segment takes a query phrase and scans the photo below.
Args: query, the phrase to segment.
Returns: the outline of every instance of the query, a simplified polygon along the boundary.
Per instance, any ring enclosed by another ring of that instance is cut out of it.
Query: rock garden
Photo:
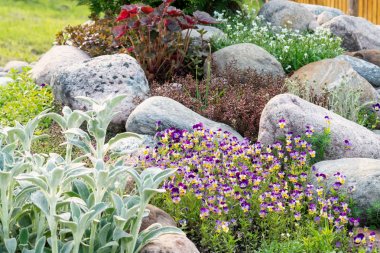
[[[81,25],[69,24],[58,32],[49,49],[32,63],[15,58],[0,68],[0,252],[17,253],[227,253],[380,252],[380,99],[380,27],[362,18],[347,15],[338,9],[283,0],[271,0],[266,3],[246,0],[175,0],[111,1],[77,1],[91,11],[90,19]]]

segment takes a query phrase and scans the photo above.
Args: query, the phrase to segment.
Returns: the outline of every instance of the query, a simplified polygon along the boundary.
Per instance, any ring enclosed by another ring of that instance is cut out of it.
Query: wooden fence
[[[380,0],[358,0],[358,16],[363,17],[372,22],[380,25]],[[297,2],[310,4],[314,4],[328,6],[336,8],[341,9],[343,12],[348,13],[348,4],[349,0],[294,0]]]

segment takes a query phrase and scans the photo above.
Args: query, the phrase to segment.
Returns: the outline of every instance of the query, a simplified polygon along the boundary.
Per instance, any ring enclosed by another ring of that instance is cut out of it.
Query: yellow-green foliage
[[[13,71],[10,76],[14,79],[14,81],[4,86],[0,86],[0,125],[7,126],[13,126],[16,122],[25,123],[36,116],[43,111],[53,107],[53,95],[50,86],[44,86],[44,87],[36,85],[27,72],[24,71],[23,73],[17,74]],[[41,120],[41,126],[44,128],[48,127],[50,123],[49,119]]]

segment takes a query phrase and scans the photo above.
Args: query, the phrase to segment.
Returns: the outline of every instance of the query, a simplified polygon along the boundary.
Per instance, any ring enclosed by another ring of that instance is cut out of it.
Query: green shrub
[[[128,0],[77,0],[79,6],[80,5],[85,5],[89,6],[91,13],[90,17],[93,18],[98,17],[103,13],[107,17],[111,17],[113,16],[120,11],[121,6],[128,3],[130,1]]]
[[[255,12],[245,10],[244,12],[238,12],[234,15],[226,16],[225,13],[216,13],[216,16],[221,22],[219,26],[227,34],[227,39],[219,38],[213,40],[213,50],[217,50],[230,45],[241,43],[253,43],[263,48],[276,58],[280,62],[287,73],[294,71],[307,64],[327,58],[333,58],[344,52],[341,46],[341,40],[338,36],[333,36],[330,32],[324,29],[318,28],[315,33],[303,33],[290,30],[283,28],[274,27],[267,23],[265,23],[261,17],[255,16]]]
[[[211,13],[215,11],[230,10],[236,10],[240,9],[245,0],[175,0],[172,6],[182,9],[187,13],[190,14],[197,10],[204,11]],[[153,7],[159,6],[163,1],[161,0],[77,0],[79,5],[88,5],[90,9],[92,17],[99,17],[102,12],[109,17],[113,16],[120,11],[121,6],[134,3],[140,3],[152,6]]]
[[[44,110],[53,108],[53,97],[51,87],[43,85],[41,86],[36,85],[35,83],[27,72],[28,69],[24,69],[22,73],[18,74],[14,71],[10,72],[10,76],[14,81],[4,86],[0,86],[0,125],[7,126],[13,126],[16,121],[23,124],[35,117]],[[50,124],[50,119],[44,119],[41,123],[42,128],[48,128]]]
[[[66,27],[56,35],[56,43],[59,45],[67,45],[74,46],[82,50],[87,53],[92,57],[110,54],[121,53],[128,53],[124,46],[127,42],[121,39],[116,43],[112,30],[116,23],[114,18],[104,18],[102,19],[96,19],[91,23],[83,25],[71,26],[70,25]]]

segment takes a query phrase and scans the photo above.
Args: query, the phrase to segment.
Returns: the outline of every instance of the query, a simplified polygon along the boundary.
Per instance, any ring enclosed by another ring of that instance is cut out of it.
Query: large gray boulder
[[[84,52],[77,48],[72,46],[68,46],[64,45],[65,46],[56,46],[52,47],[49,51],[45,53],[33,67],[31,71],[32,77],[36,82],[38,84],[50,84],[52,76],[58,71],[62,68],[75,64],[80,63],[91,58]]]
[[[304,7],[314,14],[314,15],[318,15],[317,16],[323,13],[324,12],[328,12],[335,16],[344,15],[344,13],[340,10],[339,9],[326,6],[309,4],[298,3],[303,7]]]
[[[380,136],[376,134],[364,127],[342,117],[326,109],[308,102],[292,94],[282,94],[276,96],[269,101],[263,110],[260,121],[260,127],[258,140],[266,145],[271,144],[288,131],[292,131],[295,135],[303,135],[307,125],[313,126],[316,132],[322,133],[323,129],[328,126],[325,119],[325,115],[331,118],[331,142],[326,151],[326,158],[331,159],[348,158],[352,157],[371,158],[380,159]],[[287,123],[285,130],[278,127],[278,123],[283,117]],[[352,148],[348,150],[346,148],[345,139],[351,143]]]
[[[162,129],[166,129],[172,127],[192,131],[192,127],[196,124],[203,123],[205,127],[216,130],[220,128],[224,131],[230,132],[235,136],[242,140],[242,136],[233,129],[227,125],[210,120],[194,112],[178,102],[167,97],[155,96],[147,99],[139,105],[136,108],[130,115],[126,123],[126,131],[140,134],[153,135],[157,132],[156,127],[156,123],[160,120]]]
[[[349,51],[356,51],[364,49],[380,49],[380,28],[375,25],[364,18],[342,15],[332,19],[328,22],[323,24],[322,27],[327,28],[334,34],[342,38],[343,42],[342,43],[343,48]]]
[[[326,11],[322,12],[322,13],[318,15],[317,20],[318,25],[324,25],[322,24],[326,23],[336,17],[336,15],[334,13]]]
[[[306,8],[301,5],[296,3],[292,1],[282,0],[273,0],[264,4],[257,15],[263,16],[264,20],[271,23],[274,27],[275,26],[283,27],[295,30],[304,31],[314,28],[315,24],[316,24],[315,15]]]
[[[149,215],[143,218],[142,223],[140,229],[141,232],[153,224],[158,223],[165,227],[167,226],[176,227],[177,225],[174,219],[167,213],[161,209],[153,205],[149,205],[145,208],[149,211]]]
[[[193,242],[190,241],[185,235],[173,234],[164,234],[159,236],[141,250],[141,253],[199,253],[198,249],[196,247]]]
[[[257,72],[259,75],[268,76],[279,77],[283,77],[285,73],[281,65],[274,56],[270,55],[267,51],[260,47],[254,44],[248,43],[242,43],[229,46],[221,49],[217,51],[212,54],[212,65],[215,72],[222,75],[233,63],[233,67],[240,71],[252,70]]]
[[[144,100],[149,92],[149,86],[144,71],[133,57],[125,54],[117,54],[113,55],[106,55],[97,57],[62,68],[53,76],[52,81],[53,91],[57,102],[68,106],[73,109],[77,109],[86,110],[90,109],[88,104],[75,98],[78,96],[85,96],[97,99],[104,99],[110,96],[122,94],[126,94],[127,98],[115,109],[120,112],[112,121],[115,130],[124,129],[124,125],[129,115],[137,105],[139,101]]]
[[[16,70],[18,73],[23,71],[23,68],[31,66],[28,63],[24,61],[9,61],[4,67],[4,72],[8,72],[12,69]]]
[[[379,67],[380,67],[380,50],[373,49],[370,49],[366,50],[362,50],[354,52],[346,52],[346,54],[360,59],[364,60],[373,64]]]
[[[358,58],[346,55],[342,55],[335,58],[349,63],[352,67],[358,74],[364,78],[375,87],[379,88],[380,86],[380,67],[369,62],[362,60]]]
[[[380,201],[380,160],[363,158],[346,158],[343,159],[324,161],[315,164],[318,173],[323,173],[327,175],[327,180],[329,187],[335,183],[334,173],[339,172],[345,176],[346,176],[346,181],[343,187],[347,189],[350,188],[353,190],[352,197],[360,210],[365,211],[374,203]]]
[[[205,41],[209,42],[212,38],[226,38],[226,34],[221,30],[218,28],[210,26],[201,25],[197,25],[197,28],[193,29],[187,29],[182,31],[182,36],[189,34],[190,38],[194,40],[201,40],[201,38]],[[201,34],[197,31],[199,31],[203,29],[204,33],[201,37]]]
[[[299,69],[291,76],[291,80],[300,81],[309,85],[312,85],[317,96],[324,94],[324,89],[331,91],[343,86],[352,89],[352,91],[361,91],[361,101],[364,102],[376,100],[378,96],[376,91],[369,82],[358,74],[348,62],[336,59],[327,59],[311,63]]]

